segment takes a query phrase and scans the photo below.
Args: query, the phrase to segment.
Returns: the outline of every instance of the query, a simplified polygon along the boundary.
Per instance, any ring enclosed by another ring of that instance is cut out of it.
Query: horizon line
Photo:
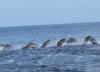
[[[51,25],[49,26],[56,25],[61,25],[61,23],[56,24],[57,23],[53,24],[54,23],[50,24],[44,24],[32,25],[23,25],[19,26],[21,25],[16,26],[18,25],[14,26],[4,26],[0,27],[1,28],[7,28],[16,27],[20,27],[33,26],[46,26]],[[75,24],[79,24],[92,23],[100,23],[100,21],[96,21],[98,22],[78,22],[72,23],[74,22],[70,23],[62,23],[64,25],[69,25],[72,24],[70,25]]]

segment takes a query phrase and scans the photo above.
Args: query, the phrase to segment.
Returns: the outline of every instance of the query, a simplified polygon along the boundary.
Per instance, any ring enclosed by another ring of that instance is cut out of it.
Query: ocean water
[[[94,22],[96,23],[89,23],[67,24],[53,25],[49,25],[31,26],[11,27],[6,27],[0,28],[0,43],[3,44],[10,44],[14,47],[4,49],[0,47],[0,72],[100,72],[100,45],[93,45],[89,44],[83,45],[84,38],[89,35],[91,35],[96,38],[98,43],[100,43],[100,31],[99,33],[100,27],[100,23],[98,22]],[[77,42],[72,44],[65,44],[64,47],[60,48],[56,47],[56,44],[59,39],[64,38],[68,39],[69,37],[73,37],[77,39]],[[35,49],[24,49],[26,50],[20,49],[29,42],[33,42],[37,44],[38,44],[39,47]],[[49,44],[48,48],[39,48],[44,41],[50,39],[51,41],[50,46]]]

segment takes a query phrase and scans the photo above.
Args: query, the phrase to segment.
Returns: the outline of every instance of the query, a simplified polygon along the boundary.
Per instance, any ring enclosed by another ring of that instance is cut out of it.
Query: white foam
[[[0,47],[0,51],[4,50],[4,48],[2,47]]]
[[[2,60],[4,61],[0,62],[0,64],[9,64],[14,62],[16,60],[12,59],[8,59],[6,60]]]

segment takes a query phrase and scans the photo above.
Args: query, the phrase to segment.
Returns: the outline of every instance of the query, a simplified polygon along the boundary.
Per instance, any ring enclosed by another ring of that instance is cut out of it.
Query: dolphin
[[[92,44],[97,45],[98,44],[95,38],[90,35],[86,37],[84,41],[85,42],[89,42],[89,40]]]
[[[60,39],[57,44],[57,47],[62,47],[64,43],[66,40],[65,38],[61,39]]]
[[[76,39],[71,37],[67,40],[67,43],[71,43],[76,42]]]
[[[50,40],[46,40],[42,45],[41,47],[43,48],[47,48],[47,46],[50,42]]]
[[[22,49],[31,48],[37,48],[39,46],[36,44],[31,42],[26,45],[27,46],[22,47]]]

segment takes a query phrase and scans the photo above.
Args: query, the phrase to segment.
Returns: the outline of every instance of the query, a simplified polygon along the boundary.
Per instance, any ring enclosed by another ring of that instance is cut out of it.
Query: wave
[[[59,71],[65,71],[74,72],[72,71],[81,72],[88,72],[88,70],[91,70],[95,68],[98,70],[99,70],[98,65],[99,67],[100,59],[100,45],[68,45],[70,46],[65,46],[61,48],[56,47],[56,46],[45,48],[28,49],[23,50],[21,49],[10,51],[0,51],[0,68],[2,72],[3,72],[4,69],[9,69],[9,72],[11,72],[11,70],[16,71],[16,66],[18,69],[17,68],[18,72],[20,70],[25,71],[23,70],[29,71],[27,70],[34,71],[32,70],[37,71],[43,72],[44,70],[45,72],[49,71],[49,70],[54,72]],[[91,71],[93,72],[95,70]]]

